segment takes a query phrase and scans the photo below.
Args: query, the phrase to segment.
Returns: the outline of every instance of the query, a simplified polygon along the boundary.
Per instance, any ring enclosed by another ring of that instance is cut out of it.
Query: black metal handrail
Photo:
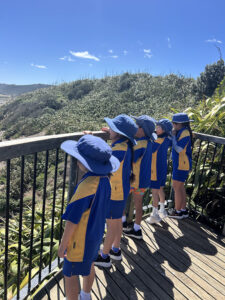
[[[13,297],[11,286],[16,294],[13,299],[23,299],[32,292],[44,279],[53,274],[61,265],[61,261],[55,254],[63,232],[61,216],[66,204],[65,200],[70,198],[80,174],[76,165],[76,160],[71,158],[69,163],[67,155],[59,149],[61,142],[70,139],[77,140],[81,137],[82,133],[69,134],[30,138],[0,143],[0,162],[2,162],[0,172],[4,173],[0,179],[0,197],[4,202],[4,210],[1,214],[1,233],[2,247],[0,251],[4,257],[0,271],[4,279],[4,284],[1,288],[0,298],[9,299]],[[225,203],[224,194],[225,188],[223,175],[225,171],[225,138],[216,137],[198,133],[194,133],[193,160],[193,169],[186,184],[189,197],[189,203],[193,217],[207,217],[212,194]],[[168,198],[171,191],[171,167],[170,165],[166,189]],[[223,220],[219,217],[214,218],[209,214],[208,219],[215,223]],[[107,134],[102,132],[93,132],[98,136],[107,139]],[[19,201],[12,205],[17,195]],[[10,252],[16,253],[13,260]],[[204,197],[208,200],[208,204],[203,201]],[[15,184],[18,190],[15,191]]]

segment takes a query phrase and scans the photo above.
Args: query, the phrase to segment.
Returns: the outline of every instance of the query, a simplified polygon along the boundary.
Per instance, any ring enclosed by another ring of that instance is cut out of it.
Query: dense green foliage
[[[204,72],[202,72],[198,78],[196,83],[193,87],[193,90],[196,95],[197,100],[198,99],[204,99],[212,96],[215,90],[223,79],[225,75],[225,68],[224,61],[221,57],[221,59],[217,61],[217,62],[210,65],[206,65]]]
[[[46,134],[54,134],[79,131],[86,129],[92,130],[97,129],[103,124],[104,116],[113,117],[118,114],[123,113],[136,115],[147,114],[158,118],[167,115],[171,106],[182,110],[186,107],[193,104],[192,88],[194,81],[192,78],[186,78],[182,76],[177,76],[172,74],[164,77],[160,76],[155,77],[145,73],[135,74],[124,73],[123,75],[90,80],[80,80],[69,83],[40,90],[20,96],[14,101],[0,108],[0,130],[5,131],[4,138],[16,138],[22,135],[27,136],[42,132]]]

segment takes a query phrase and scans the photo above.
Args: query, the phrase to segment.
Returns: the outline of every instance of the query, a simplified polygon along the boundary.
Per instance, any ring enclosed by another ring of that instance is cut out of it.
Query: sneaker
[[[142,236],[142,232],[140,228],[138,231],[136,231],[132,228],[130,231],[126,232],[124,232],[124,234],[130,237],[132,237],[137,239],[141,239],[143,238]]]
[[[189,216],[189,214],[188,209],[185,209],[185,211],[181,211],[182,213],[182,218],[188,218]]]
[[[95,262],[94,263],[95,266],[105,267],[107,268],[111,267],[112,263],[111,262],[110,256],[108,256],[108,257],[104,259],[101,255],[102,254],[99,254]]]
[[[111,249],[109,253],[110,258],[116,260],[122,260],[121,250],[120,250],[117,252],[115,252]]]
[[[126,222],[128,221],[126,221],[122,223],[123,231],[123,232],[127,232],[131,230],[132,228],[132,227],[128,225],[131,225]]]
[[[173,210],[168,216],[168,217],[178,219],[182,219],[183,217],[183,213],[182,212],[178,212],[175,210]]]
[[[163,219],[169,216],[168,215],[168,214],[166,210],[165,209],[161,211],[159,209],[159,215],[161,219]]]
[[[161,219],[159,215],[158,214],[154,216],[152,215],[146,219],[146,222],[150,224],[160,223],[162,219]]]

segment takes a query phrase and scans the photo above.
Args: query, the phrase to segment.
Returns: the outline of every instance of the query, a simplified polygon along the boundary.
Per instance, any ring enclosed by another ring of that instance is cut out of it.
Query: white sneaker
[[[162,219],[168,217],[167,211],[165,209],[161,211],[159,209],[159,215],[161,218]]]
[[[159,215],[158,214],[154,216],[152,214],[148,219],[147,217],[146,222],[150,224],[159,223],[161,222],[161,219]]]

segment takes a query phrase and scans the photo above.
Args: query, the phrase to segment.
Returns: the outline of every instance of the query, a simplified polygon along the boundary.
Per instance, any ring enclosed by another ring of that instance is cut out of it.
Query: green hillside
[[[48,87],[50,86],[45,84],[41,84],[23,85],[5,84],[1,84],[0,82],[0,94],[12,96],[17,96],[21,94],[33,91],[37,89],[39,89]]]
[[[98,130],[103,123],[104,116],[113,117],[118,114],[123,113],[135,115],[147,114],[156,118],[160,118],[171,113],[171,107],[175,107],[181,111],[194,103],[192,92],[194,79],[172,74],[165,76],[155,76],[145,73],[134,74],[124,73],[123,75],[110,77],[106,77],[102,79],[86,79],[47,88],[39,90],[19,96],[12,102],[0,108],[0,130],[5,131],[4,138],[16,138],[22,135],[27,136],[41,132],[47,134],[72,132],[86,129],[93,130]]]

